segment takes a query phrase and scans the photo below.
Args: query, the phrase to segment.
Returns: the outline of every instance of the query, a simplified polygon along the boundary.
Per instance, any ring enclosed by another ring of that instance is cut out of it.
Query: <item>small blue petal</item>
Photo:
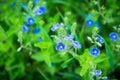
[[[29,28],[25,25],[22,26],[22,31],[26,33],[27,32],[29,31]]]
[[[33,30],[35,34],[39,34],[40,33],[40,29],[38,28],[34,28],[34,30]]]
[[[90,19],[85,22],[87,26],[94,26],[94,21]]]
[[[73,35],[66,35],[68,36],[64,37],[64,40],[73,40],[74,36],[73,38]]]
[[[63,42],[59,42],[56,46],[56,50],[62,51],[63,50],[67,47],[66,46]]]
[[[116,41],[118,40],[118,34],[115,32],[111,32],[109,35],[111,40]]]
[[[102,72],[101,70],[96,70],[95,73],[96,76],[100,76]]]
[[[34,20],[32,17],[28,17],[30,18],[27,18],[27,24],[29,25],[33,25],[35,21]]]
[[[80,41],[73,41],[72,43],[75,49],[76,48],[82,48],[82,45],[78,42]]]
[[[97,37],[98,42],[103,43],[104,43],[104,39],[100,36]]]
[[[56,24],[52,26],[51,31],[53,31],[53,32],[58,29],[61,25],[62,24],[57,23]]]
[[[100,54],[100,50],[97,48],[93,48],[90,50],[90,54],[95,57],[99,55]]]
[[[36,15],[38,16],[46,13],[46,7],[45,6],[41,6],[37,9],[36,10]]]

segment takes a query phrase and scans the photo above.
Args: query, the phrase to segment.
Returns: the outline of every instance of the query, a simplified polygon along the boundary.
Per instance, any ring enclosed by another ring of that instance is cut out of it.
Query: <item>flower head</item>
[[[79,41],[73,41],[72,43],[75,49],[76,48],[82,48],[81,43],[80,45]]]
[[[68,36],[64,37],[64,40],[73,40],[74,36],[72,35],[66,35]]]
[[[100,76],[102,72],[101,70],[96,70],[95,73],[96,76]]]
[[[94,21],[90,19],[85,22],[87,26],[94,26]]]
[[[104,38],[100,36],[98,36],[97,39],[98,42],[103,43],[104,43]]]
[[[34,20],[32,17],[28,17],[30,18],[27,18],[27,24],[29,25],[33,25],[35,21]]]
[[[66,46],[63,42],[59,42],[56,46],[56,50],[62,51],[63,50],[67,47]]]
[[[111,40],[116,41],[118,40],[118,34],[115,32],[111,32],[109,35]]]
[[[93,48],[90,50],[90,54],[95,57],[99,55],[100,54],[100,50],[97,48]]]
[[[46,13],[46,7],[45,6],[41,6],[37,9],[36,10],[36,15],[38,15],[38,16]]]
[[[25,25],[22,26],[22,31],[26,33],[27,32],[29,31],[29,28]]]
[[[57,23],[56,24],[52,26],[51,31],[53,31],[53,32],[58,29],[61,25],[62,24]]]
[[[40,33],[40,29],[38,28],[34,28],[34,30],[33,30],[35,34],[39,34]]]

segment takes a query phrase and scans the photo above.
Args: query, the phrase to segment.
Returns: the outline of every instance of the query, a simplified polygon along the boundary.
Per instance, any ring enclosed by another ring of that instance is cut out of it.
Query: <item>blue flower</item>
[[[97,48],[93,48],[90,50],[90,54],[95,57],[99,55],[100,54],[100,50]]]
[[[103,43],[104,43],[104,38],[100,36],[97,37],[98,42]]]
[[[34,20],[32,17],[28,17],[30,18],[27,18],[27,24],[29,25],[33,25],[35,21]]]
[[[59,42],[56,46],[56,50],[62,51],[63,50],[67,47],[66,46],[63,42]]]
[[[115,32],[111,32],[109,35],[111,40],[116,41],[118,40],[118,34]]]
[[[74,36],[73,38],[73,35],[66,35],[68,36],[64,37],[64,40],[73,40]]]
[[[104,80],[108,80],[108,76],[107,78],[106,76]]]
[[[36,15],[38,16],[46,13],[46,7],[44,6],[40,6],[40,8],[36,9]]]
[[[40,33],[40,29],[38,28],[34,28],[34,30],[33,30],[35,34],[39,34]]]
[[[95,73],[96,76],[100,76],[102,72],[101,70],[96,70]]]
[[[87,26],[94,26],[94,21],[90,19],[85,22]]]
[[[80,45],[79,41],[73,41],[72,43],[75,49],[76,48],[82,48],[81,43]]]
[[[56,24],[52,26],[51,31],[53,31],[53,32],[58,29],[61,25],[62,24],[57,23]]]
[[[22,31],[26,33],[27,32],[29,31],[29,28],[25,25],[22,26]]]

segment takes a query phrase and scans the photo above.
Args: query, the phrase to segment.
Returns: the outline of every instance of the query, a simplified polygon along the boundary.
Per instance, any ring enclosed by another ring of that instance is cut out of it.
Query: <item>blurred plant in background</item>
[[[116,0],[75,0],[77,1],[69,0],[8,0],[1,0],[0,3],[1,8],[0,9],[0,62],[1,60],[0,67],[0,79],[3,80],[35,80],[76,80],[119,80],[120,68],[120,58],[119,60],[120,52],[120,21],[119,23],[120,10],[119,12],[120,1]]]

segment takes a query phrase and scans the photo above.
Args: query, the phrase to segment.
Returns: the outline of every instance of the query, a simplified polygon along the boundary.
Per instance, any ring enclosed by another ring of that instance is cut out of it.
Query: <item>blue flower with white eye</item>
[[[28,17],[27,20],[27,24],[29,25],[33,25],[35,21],[34,20],[32,17]]]
[[[62,51],[63,50],[67,47],[66,46],[63,42],[59,42],[56,46],[56,50]]]
[[[91,55],[95,57],[99,55],[100,54],[100,50],[97,48],[91,48],[90,53]]]
[[[96,70],[95,73],[96,76],[100,76],[102,72],[101,70]]]
[[[104,43],[104,38],[100,36],[98,36],[97,39],[98,42],[103,43]]]
[[[39,34],[40,33],[40,29],[38,28],[34,28],[33,31],[35,34]]]
[[[72,44],[74,47],[75,48],[82,48],[82,45],[78,42],[80,41],[73,41]]]
[[[111,40],[116,41],[118,40],[118,34],[115,32],[111,32],[109,35]]]
[[[53,31],[53,32],[58,29],[61,25],[62,24],[57,23],[56,24],[52,26],[51,31]]]
[[[27,32],[29,31],[29,28],[25,25],[22,26],[22,31],[26,33]]]
[[[66,40],[73,40],[74,36],[72,35],[68,35],[62,39]]]
[[[90,19],[85,22],[87,26],[94,26],[94,21]]]
[[[45,6],[41,6],[37,9],[36,10],[36,15],[38,16],[46,13],[46,7]]]

